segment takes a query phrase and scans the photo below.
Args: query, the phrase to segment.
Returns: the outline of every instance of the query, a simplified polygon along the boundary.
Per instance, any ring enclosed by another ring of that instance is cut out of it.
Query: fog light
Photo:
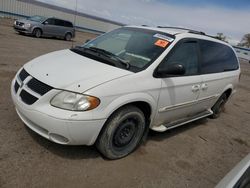
[[[67,144],[69,141],[70,140],[65,137],[54,133],[49,133],[49,136],[51,140],[57,143],[62,144]]]

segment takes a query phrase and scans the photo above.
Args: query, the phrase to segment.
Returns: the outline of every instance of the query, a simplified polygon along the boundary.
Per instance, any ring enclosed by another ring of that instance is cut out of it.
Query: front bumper
[[[90,145],[94,144],[98,136],[100,131],[106,120],[107,119],[95,120],[85,120],[77,119],[75,120],[66,118],[65,114],[62,114],[60,119],[58,116],[58,112],[57,111],[61,112],[61,109],[54,108],[52,111],[48,110],[49,113],[46,113],[39,111],[38,106],[34,104],[35,107],[31,107],[34,105],[26,105],[15,91],[14,88],[15,78],[11,85],[11,91],[12,99],[15,105],[17,113],[23,122],[31,129],[35,132],[49,140],[50,140],[56,143],[68,145]],[[53,116],[51,112],[55,113],[57,117]],[[53,107],[49,106],[48,109]],[[20,88],[21,91],[24,88]],[[72,116],[74,113],[72,111]]]
[[[13,27],[15,31],[27,34],[32,34],[32,29],[30,28],[26,28],[21,26],[13,25]]]

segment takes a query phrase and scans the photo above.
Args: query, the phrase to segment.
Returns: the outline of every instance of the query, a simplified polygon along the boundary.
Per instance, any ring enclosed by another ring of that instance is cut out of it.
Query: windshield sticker
[[[174,39],[165,35],[163,35],[158,33],[154,35],[154,37],[166,40],[170,42],[172,42]]]
[[[165,40],[159,39],[154,43],[157,47],[158,46],[164,48],[169,44],[169,42]]]

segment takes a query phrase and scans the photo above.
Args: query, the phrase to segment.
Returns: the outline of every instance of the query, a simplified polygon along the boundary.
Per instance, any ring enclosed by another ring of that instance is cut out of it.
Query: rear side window
[[[67,27],[73,27],[73,24],[71,22],[65,21],[64,22],[64,26]]]
[[[64,21],[63,20],[55,19],[55,25],[60,26],[64,26]]]
[[[234,70],[238,69],[238,62],[236,57],[232,49],[229,47],[225,45],[218,43],[210,41],[202,40],[200,40],[201,60],[201,73],[205,74],[208,73],[216,73],[221,72]]]

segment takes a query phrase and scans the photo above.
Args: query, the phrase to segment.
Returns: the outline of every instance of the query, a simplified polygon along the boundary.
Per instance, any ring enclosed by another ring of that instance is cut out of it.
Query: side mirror
[[[185,67],[181,64],[171,64],[165,67],[161,67],[159,66],[156,70],[154,74],[155,77],[161,77],[176,76],[180,76],[185,74]]]
[[[48,25],[48,21],[46,21],[42,23],[45,25]]]

